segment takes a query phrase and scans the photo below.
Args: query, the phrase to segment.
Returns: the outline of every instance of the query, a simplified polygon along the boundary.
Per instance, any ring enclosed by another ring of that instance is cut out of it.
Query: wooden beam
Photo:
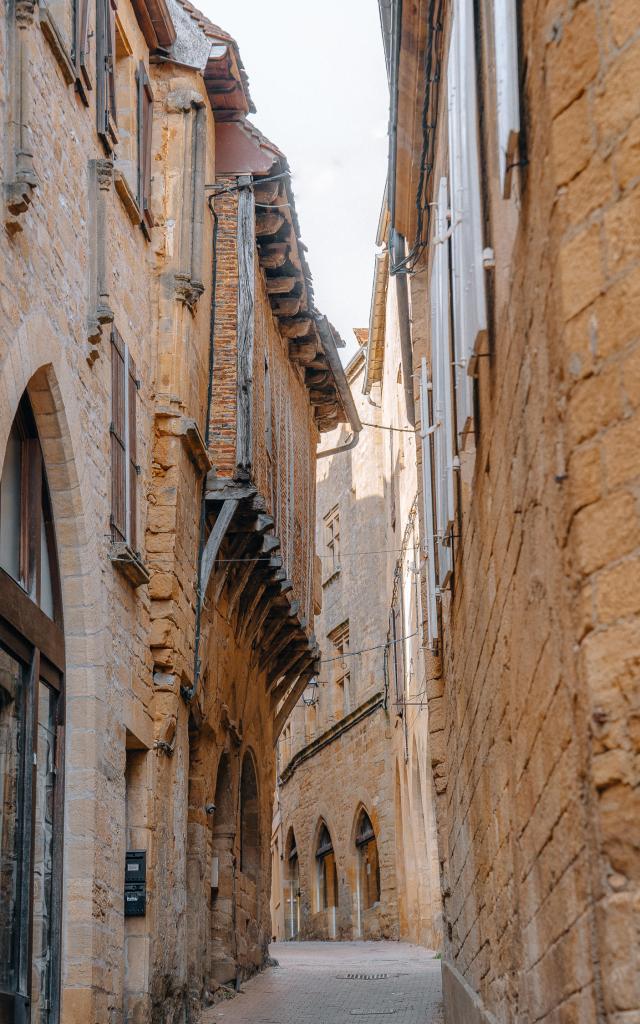
[[[300,363],[302,365],[308,365],[315,360],[317,353],[317,346],[314,338],[305,338],[300,340],[289,340],[289,358],[293,361]]]
[[[271,304],[273,312],[277,316],[291,317],[298,313],[300,309],[302,300],[300,296],[288,297],[277,297],[273,296],[271,300]]]
[[[310,317],[298,317],[300,318],[290,319],[284,318],[280,320],[279,325],[280,331],[283,337],[290,339],[302,338],[309,334],[312,324]]]
[[[280,188],[280,180],[271,181],[263,183],[257,178],[254,182],[254,194],[256,203],[272,204],[277,199]]]
[[[273,270],[281,268],[286,262],[289,255],[290,247],[287,242],[273,242],[259,246],[259,258],[261,266],[266,270]]]
[[[285,699],[283,705],[277,713],[274,721],[273,736],[274,746],[293,709],[297,703],[308,683],[316,673],[315,669],[310,669],[301,674],[289,694]]]
[[[240,474],[250,476],[252,467],[253,441],[253,365],[255,320],[254,313],[254,289],[255,213],[253,193],[249,187],[241,187],[250,183],[251,175],[238,177],[240,188],[238,200],[237,224],[238,280],[237,316],[237,403],[236,466]]]
[[[278,630],[274,635],[272,642],[268,650],[268,655],[265,661],[261,667],[266,671],[268,679],[268,685],[270,685],[272,671],[276,664],[279,656],[286,646],[294,640],[298,633],[298,627],[296,623],[283,622]]]
[[[200,590],[202,595],[206,594],[212,569],[223,538],[234,515],[238,505],[238,499],[233,498],[224,501],[217,517],[216,521],[205,546],[202,556],[200,568]]]
[[[267,275],[266,280],[267,291],[269,295],[284,295],[292,291],[295,287],[297,283],[297,278],[293,276],[271,276]]]
[[[255,217],[255,230],[258,237],[262,237],[276,234],[285,222],[285,217],[278,210],[272,209],[263,209],[258,211]]]
[[[274,706],[280,701],[291,683],[304,668],[307,661],[314,655],[307,642],[304,646],[291,647],[280,660],[279,666],[274,671],[270,680],[272,702]],[[274,682],[278,685],[273,686]]]

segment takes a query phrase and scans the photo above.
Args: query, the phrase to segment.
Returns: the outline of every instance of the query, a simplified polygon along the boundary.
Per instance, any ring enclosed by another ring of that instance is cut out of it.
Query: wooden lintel
[[[220,477],[216,477],[214,472],[209,472],[207,476],[205,490],[205,499],[209,502],[218,502],[230,499],[242,500],[255,497],[257,489],[254,485],[244,482],[239,482],[228,478]]]

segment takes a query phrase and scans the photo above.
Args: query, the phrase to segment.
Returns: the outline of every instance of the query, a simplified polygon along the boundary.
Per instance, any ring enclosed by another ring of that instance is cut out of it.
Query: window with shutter
[[[137,392],[138,384],[135,363],[129,353],[128,359],[127,392],[128,401],[127,405],[128,421],[128,473],[127,486],[128,508],[128,544],[135,551],[137,544],[137,477],[138,473],[137,456],[137,425],[136,421],[137,405]]]
[[[117,142],[116,86],[115,81],[115,12],[117,8],[116,0],[97,0],[96,17],[96,30],[97,116],[97,130],[108,152],[112,151]]]
[[[436,600],[435,543],[433,501],[433,465],[431,443],[431,435],[433,431],[429,406],[429,385],[426,361],[423,357],[421,364],[420,390],[422,461],[423,506],[424,514],[424,543],[427,572],[427,581],[426,585],[428,640],[429,646],[433,647],[438,635]]]
[[[486,305],[483,260],[483,244],[477,114],[475,40],[473,0],[457,0],[454,7],[447,71],[448,125],[449,133],[452,251],[452,275],[457,427],[463,448],[466,435],[472,430],[473,404],[472,381],[468,375],[473,369],[475,355],[486,333]]]
[[[85,90],[92,90],[92,81],[89,67],[90,59],[90,41],[92,37],[89,27],[89,0],[76,0],[76,29],[74,57],[78,79],[79,90],[84,102],[88,103]]]
[[[117,329],[113,328],[111,349],[112,359],[112,413],[111,436],[112,492],[111,528],[113,541],[125,543],[134,551],[137,543],[137,434],[136,413],[138,385],[135,364]]]
[[[438,554],[438,580],[441,588],[445,586],[452,569],[452,549],[450,543],[450,531],[454,516],[454,491],[453,468],[454,451],[451,364],[449,264],[448,213],[448,196],[447,179],[443,177],[439,186],[435,229],[436,233],[430,287],[432,329],[431,338],[432,354],[434,419],[436,426],[434,433],[436,520],[436,530]]]
[[[519,87],[519,73],[516,0],[494,0],[494,27],[497,103],[497,126],[501,190],[504,197],[510,198],[513,166],[516,159],[520,128]]]
[[[152,144],[153,94],[149,78],[144,64],[141,60],[138,67],[137,76],[138,113],[138,202],[143,218],[143,225],[148,231],[153,225],[153,219],[151,211],[151,166]]]
[[[126,489],[127,467],[127,423],[125,397],[125,364],[126,350],[119,332],[113,327],[111,337],[112,401],[111,444],[112,494],[111,522],[112,536],[113,540],[127,541],[127,512]]]

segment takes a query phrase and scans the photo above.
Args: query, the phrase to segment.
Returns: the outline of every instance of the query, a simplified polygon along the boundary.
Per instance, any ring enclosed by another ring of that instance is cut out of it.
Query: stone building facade
[[[245,120],[253,106],[236,43],[183,0],[133,0],[37,4],[16,0],[0,17],[3,219],[0,270],[0,724],[1,820],[0,1019],[72,1024],[195,1020],[220,981],[233,981],[263,964],[268,937],[269,845],[276,737],[318,658],[314,637],[314,451],[319,435],[354,413],[329,330],[315,309],[284,157]]]
[[[344,427],[327,438],[331,454],[317,462],[317,549],[321,562],[323,602],[315,624],[321,649],[321,668],[290,717],[278,745],[279,772],[272,849],[274,864],[272,906],[274,933],[283,938],[405,938],[439,949],[441,940],[440,901],[433,784],[428,766],[428,717],[424,674],[415,438],[405,399],[398,308],[403,302],[388,274],[388,260],[377,257],[370,329],[356,332],[361,347],[346,369],[363,428],[353,448]]]
[[[389,206],[393,273],[409,277],[419,467],[424,481],[420,512],[425,564],[424,582],[432,655],[427,671],[430,735],[444,904],[443,978],[447,1021],[624,1022],[640,1013],[638,942],[638,560],[639,297],[638,235],[640,192],[638,77],[640,70],[640,12],[632,2],[456,2],[381,5],[391,89]]]

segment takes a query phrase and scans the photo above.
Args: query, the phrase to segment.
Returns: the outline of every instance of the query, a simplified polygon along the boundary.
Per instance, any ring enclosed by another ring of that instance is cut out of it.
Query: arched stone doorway
[[[367,912],[380,902],[381,883],[378,850],[374,829],[369,816],[363,807],[358,817],[355,840],[358,864],[357,887],[358,917],[358,931],[361,936],[366,936],[368,930],[366,924]]]
[[[234,796],[233,775],[229,756],[225,751],[220,758],[217,772],[212,829],[211,887],[211,915],[210,919],[211,941],[211,972],[214,980],[225,983],[235,979],[236,966],[235,912],[236,890],[236,866],[234,849],[236,833],[236,803]]]
[[[59,1019],[60,996],[61,896],[63,827],[64,641],[57,548],[46,470],[31,404],[26,394],[22,398],[9,435],[0,478],[0,794],[0,1020],[38,1019],[38,1024],[55,1024]]]
[[[299,860],[294,831],[290,827],[285,848],[284,883],[285,909],[285,939],[290,940],[297,938],[300,927],[300,879]]]

